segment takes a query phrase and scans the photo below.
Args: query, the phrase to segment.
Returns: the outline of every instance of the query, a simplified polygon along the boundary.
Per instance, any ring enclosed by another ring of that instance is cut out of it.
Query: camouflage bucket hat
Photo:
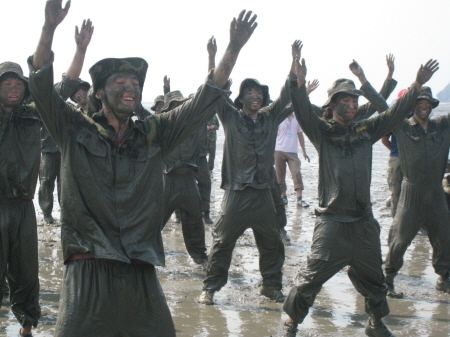
[[[156,110],[156,104],[159,102],[164,102],[164,96],[162,95],[158,95],[154,100],[153,106],[150,109],[154,111]]]
[[[28,78],[23,75],[22,67],[18,64],[13,62],[4,62],[0,64],[0,82],[2,81],[2,77],[7,74],[12,73],[16,75],[22,80],[26,83],[26,87],[23,100],[27,99],[30,94],[30,92],[28,86]]]
[[[242,109],[243,107],[242,103],[240,101],[243,95],[243,89],[249,85],[250,85],[258,87],[262,90],[263,94],[263,99],[262,106],[263,108],[266,104],[269,96],[269,89],[267,85],[261,85],[259,81],[255,79],[251,78],[246,78],[248,79],[245,79],[241,82],[239,90],[239,94],[234,101],[234,104],[237,108]]]
[[[359,90],[357,90],[353,81],[349,79],[346,79],[343,78],[336,80],[328,90],[327,89],[328,94],[328,98],[324,105],[321,107],[325,108],[328,107],[334,96],[339,93],[345,93],[354,96],[359,96],[363,95],[363,91]]]
[[[147,72],[148,64],[144,59],[136,57],[132,57],[130,58],[124,58],[120,59],[116,58],[109,58],[101,60],[94,64],[89,70],[92,81],[94,96],[99,88],[103,85],[107,78],[113,74],[123,72],[131,73],[137,76],[138,80],[139,80],[141,92],[142,92]]]
[[[421,90],[417,99],[418,100],[424,99],[429,101],[432,105],[433,108],[435,108],[439,105],[440,101],[434,98],[433,99],[431,88],[426,86],[422,86]]]
[[[87,82],[80,79],[79,80],[79,84],[70,95],[70,99],[75,102],[75,98],[74,96],[77,92],[78,90],[82,89],[88,92],[91,87],[90,83]]]
[[[170,105],[171,103],[175,101],[180,102],[184,102],[190,99],[188,98],[183,96],[181,92],[177,90],[178,91],[172,91],[168,93],[164,96],[164,105],[161,111],[162,112],[164,112],[169,111]]]

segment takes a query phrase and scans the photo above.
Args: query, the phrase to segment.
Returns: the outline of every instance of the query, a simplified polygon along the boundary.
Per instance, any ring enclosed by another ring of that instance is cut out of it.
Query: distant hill
[[[450,82],[444,89],[437,94],[437,99],[438,99],[442,102],[450,102]]]

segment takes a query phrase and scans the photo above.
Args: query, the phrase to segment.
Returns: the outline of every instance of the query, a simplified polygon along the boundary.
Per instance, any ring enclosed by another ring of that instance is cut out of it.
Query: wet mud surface
[[[166,267],[158,269],[158,275],[174,320],[178,337],[260,336],[275,336],[281,332],[281,325],[287,316],[282,310],[282,305],[259,295],[258,288],[260,277],[258,263],[258,253],[251,230],[246,231],[239,240],[234,251],[227,285],[215,295],[215,305],[207,306],[195,302],[201,292],[205,271],[187,255],[184,245],[180,225],[170,223],[162,230],[166,254]],[[418,235],[406,252],[404,265],[396,279],[397,289],[405,293],[405,299],[389,299],[391,313],[384,321],[396,336],[428,336],[439,337],[450,336],[450,296],[434,289],[437,277],[431,265],[431,247],[426,236]],[[368,318],[364,311],[364,299],[354,289],[344,269],[325,284],[301,329],[304,336],[364,336],[364,327]],[[303,209],[296,207],[292,181],[288,173],[289,203],[287,207],[288,224],[286,228],[291,239],[290,244],[286,246],[286,259],[283,271],[283,293],[288,293],[300,268],[305,264],[311,241],[315,218],[312,211],[317,204],[317,152],[306,139],[307,152],[311,159],[310,163],[302,161],[302,172],[305,185],[304,198],[312,207]],[[52,336],[58,311],[58,305],[64,267],[60,247],[60,228],[56,226],[44,226],[41,222],[38,228],[42,316],[39,326],[34,332],[35,337]],[[380,223],[383,258],[387,252],[387,239],[389,227],[392,221],[385,203],[388,193],[386,174],[388,152],[380,142],[374,145],[372,188],[372,199],[375,216]],[[219,132],[216,167],[213,173],[212,212],[213,219],[217,214],[223,195],[220,184],[221,147],[223,143],[223,133]],[[0,310],[0,336],[16,336],[20,327],[8,307],[3,304]],[[206,225],[208,248],[211,243],[211,226]],[[39,221],[43,220],[38,206],[36,197],[35,203]],[[59,219],[59,205],[55,204],[54,217]]]

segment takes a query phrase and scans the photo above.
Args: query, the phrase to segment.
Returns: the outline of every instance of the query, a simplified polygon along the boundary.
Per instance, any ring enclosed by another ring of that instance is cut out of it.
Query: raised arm
[[[67,70],[66,74],[69,79],[78,79],[80,76],[82,70],[87,49],[91,40],[94,30],[94,28],[90,19],[86,19],[88,20],[83,20],[80,31],[76,25],[75,29],[75,33],[76,51],[72,62]]]
[[[215,59],[217,51],[217,47],[216,40],[213,35],[208,41],[207,45],[208,57],[208,72],[212,69],[216,68],[215,67]]]
[[[166,74],[163,79],[163,89],[164,95],[165,95],[171,91],[170,86],[170,78],[166,77],[168,76]]]
[[[251,18],[252,11],[247,12],[244,10],[239,14],[238,19],[234,18],[230,26],[230,41],[222,58],[218,66],[214,70],[212,79],[219,88],[223,88],[226,83],[237,60],[239,54],[242,48],[247,42],[253,33],[257,26],[256,20],[257,16],[253,15]]]
[[[371,134],[373,144],[386,134],[397,126],[402,120],[406,118],[409,113],[414,107],[422,85],[429,81],[432,76],[439,68],[439,63],[435,60],[429,60],[425,65],[421,65],[417,74],[414,82],[406,93],[401,97],[397,101],[394,105],[385,112],[369,120],[364,121],[367,126],[367,130]]]
[[[67,1],[64,8],[62,6],[62,0],[47,0],[45,8],[45,21],[37,47],[33,57],[33,61],[32,63],[33,67],[36,71],[40,69],[50,58],[52,54],[52,44],[55,31],[57,27],[64,19],[67,14],[70,7],[71,1]]]

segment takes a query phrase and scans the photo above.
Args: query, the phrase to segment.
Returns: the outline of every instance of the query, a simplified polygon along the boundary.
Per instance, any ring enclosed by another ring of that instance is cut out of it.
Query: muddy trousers
[[[119,337],[151,336],[156,337],[172,337],[176,335],[173,321],[165,297],[158,280],[154,266],[147,264],[130,264],[118,261],[98,259],[84,259],[86,260],[68,261],[65,266],[63,283],[55,332],[55,337],[96,337],[100,336]]]
[[[201,210],[203,214],[209,214],[210,210],[211,186],[211,177],[206,156],[200,156],[198,162],[198,170],[194,173],[200,195],[201,201]]]
[[[297,153],[291,153],[278,151],[274,151],[274,159],[275,167],[277,178],[278,183],[280,184],[282,193],[284,193],[287,191],[286,180],[286,164],[288,165],[294,184],[294,190],[303,190],[304,188],[301,172],[301,163]]]
[[[371,316],[380,318],[389,314],[389,307],[386,299],[387,289],[382,269],[380,237],[380,228],[378,223],[371,214],[352,222],[342,222],[325,219],[321,216],[316,220],[311,251],[307,259],[307,266],[298,274],[299,284],[292,287],[282,309],[297,323],[302,323],[307,314],[322,286],[326,282],[343,268],[349,266],[347,273],[356,290],[365,298],[365,312]]]
[[[391,204],[391,217],[395,217],[397,207],[400,195],[402,182],[403,178],[403,174],[401,168],[401,164],[400,160],[398,156],[390,156],[389,158],[387,172],[387,180],[390,192]]]
[[[213,171],[214,167],[216,151],[216,140],[208,140],[207,143],[208,162],[208,165],[209,171]]]
[[[385,269],[386,274],[392,278],[396,276],[403,264],[403,257],[407,249],[418,232],[425,225],[426,225],[430,242],[433,249],[432,260],[432,264],[436,273],[444,277],[449,275],[450,269],[450,219],[449,212],[443,190],[441,185],[431,186],[420,186],[410,183],[406,178],[403,180],[397,212],[389,232],[389,250],[386,258]]]
[[[164,213],[163,224],[165,225],[170,218],[171,214],[176,210],[180,210],[180,216],[184,241],[188,254],[194,259],[206,260],[207,256],[206,252],[205,235],[205,231],[202,218],[200,198],[195,178],[193,169],[182,168],[164,175]]]
[[[41,310],[39,305],[38,252],[37,226],[34,206],[32,200],[12,200],[10,201],[0,201],[0,280],[4,280],[6,274],[10,290],[10,302],[12,311],[22,326],[26,323],[31,323],[36,328],[41,314]],[[2,293],[0,293],[0,305],[2,300]]]
[[[213,234],[213,243],[208,260],[207,277],[204,281],[203,289],[218,291],[227,283],[232,254],[236,242],[246,229],[252,228],[259,254],[259,266],[263,285],[280,291],[282,287],[282,269],[285,258],[284,246],[279,233],[270,189],[256,189],[248,187],[243,190],[234,191],[226,190],[223,198],[220,215],[214,226]]]
[[[40,184],[38,198],[40,207],[45,217],[52,214],[53,204],[54,200],[53,196],[53,192],[55,187],[55,180],[57,181],[58,203],[60,200],[61,189],[60,186],[60,178],[61,156],[60,152],[42,152],[40,164],[39,175]]]
[[[274,185],[271,189],[271,193],[275,208],[277,222],[279,229],[284,229],[287,223],[287,221],[285,205],[282,199],[281,194],[281,190],[280,186],[276,180],[276,176],[275,174],[273,175],[275,182],[274,180]]]

